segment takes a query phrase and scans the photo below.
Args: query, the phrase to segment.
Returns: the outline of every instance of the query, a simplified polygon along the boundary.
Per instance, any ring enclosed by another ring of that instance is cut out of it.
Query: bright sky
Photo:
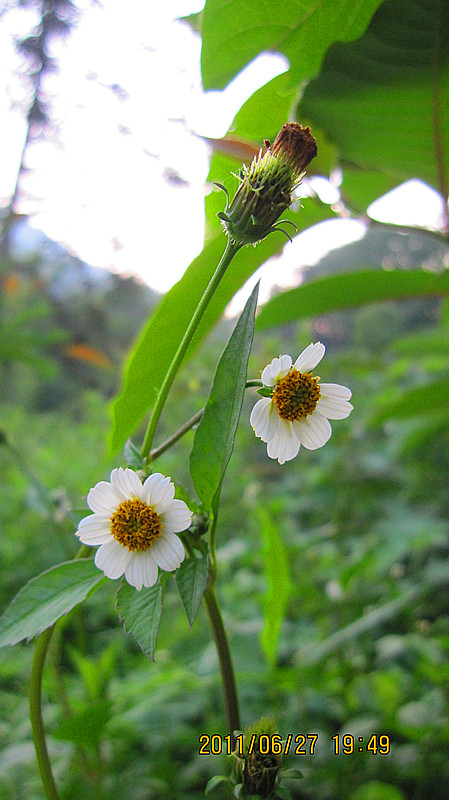
[[[32,214],[32,225],[92,265],[139,276],[154,289],[165,292],[180,276],[202,247],[204,231],[204,195],[210,149],[199,136],[223,137],[239,107],[253,91],[287,68],[283,57],[262,56],[223,92],[202,93],[200,74],[200,38],[175,18],[200,10],[202,0],[167,0],[159,4],[130,0],[111,0],[102,6],[85,0],[76,0],[81,12],[79,23],[65,42],[55,42],[54,53],[58,60],[59,72],[48,79],[45,89],[52,98],[52,114],[58,128],[49,141],[33,145],[26,160],[30,170],[23,185],[26,190],[20,210]],[[6,13],[0,27],[0,49],[7,79],[0,85],[0,122],[3,140],[0,152],[0,204],[5,205],[14,185],[25,133],[22,109],[10,105],[24,99],[24,86],[14,74],[18,61],[13,45],[13,35],[26,35],[34,24],[33,12],[19,7]],[[365,226],[353,220],[322,224],[318,230],[307,231],[286,247],[282,259],[264,267],[264,297],[272,283],[288,285],[298,265],[315,263],[329,249],[362,237]],[[373,216],[387,221],[419,223],[409,215],[418,208],[420,225],[427,211],[429,225],[437,226],[442,203],[436,193],[416,181],[401,194],[372,207]],[[405,195],[409,200],[406,219],[397,218]],[[315,185],[316,190],[329,191],[329,186]]]

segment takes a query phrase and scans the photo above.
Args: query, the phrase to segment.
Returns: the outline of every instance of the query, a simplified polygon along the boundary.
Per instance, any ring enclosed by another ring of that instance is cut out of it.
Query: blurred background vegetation
[[[446,800],[449,789],[449,435],[447,399],[434,394],[448,377],[449,309],[445,299],[414,297],[313,316],[256,333],[248,377],[256,377],[273,355],[286,352],[295,357],[311,341],[324,340],[328,352],[320,371],[321,379],[346,384],[353,389],[354,410],[349,420],[335,425],[330,443],[320,451],[305,451],[282,468],[266,456],[266,447],[254,437],[248,418],[255,396],[247,397],[223,491],[219,530],[219,592],[235,662],[244,725],[271,710],[282,734],[319,734],[314,756],[287,756],[286,765],[301,768],[304,777],[289,786],[295,800]],[[29,258],[15,258],[7,244],[11,225],[24,224],[14,197],[4,215],[0,308],[1,494],[0,511],[1,609],[37,573],[76,554],[75,524],[85,513],[85,493],[118,462],[107,457],[105,442],[110,426],[109,403],[119,388],[121,366],[140,327],[159,300],[156,294],[135,280],[95,270],[45,239]],[[110,582],[61,623],[55,634],[44,680],[45,716],[56,777],[63,800],[111,797],[140,800],[191,799],[201,797],[208,778],[229,768],[225,756],[198,756],[198,737],[204,733],[224,733],[221,690],[215,654],[202,609],[190,631],[172,580],[168,583],[155,663],[148,661],[131,638],[125,636],[114,609],[115,582]],[[0,798],[38,800],[43,797],[31,740],[26,690],[33,647],[24,645],[0,652]],[[373,225],[361,241],[335,251],[302,275],[304,284],[364,267],[435,271],[448,263],[448,248],[441,235]],[[206,403],[214,367],[235,322],[223,319],[176,382],[159,433],[161,440]],[[275,648],[262,647],[271,605],[277,601],[269,545],[279,537],[289,558],[281,578],[287,589],[285,616]],[[368,740],[373,732],[390,736],[391,754],[333,755],[332,737],[341,732]],[[193,432],[158,460],[156,467],[194,493],[187,468]],[[34,68],[36,91],[29,110],[30,123],[45,112],[39,97],[39,69]]]

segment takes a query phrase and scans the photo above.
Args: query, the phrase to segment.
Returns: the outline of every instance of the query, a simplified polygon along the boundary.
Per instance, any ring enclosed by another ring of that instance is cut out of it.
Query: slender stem
[[[29,687],[30,720],[31,720],[33,738],[39,769],[47,800],[59,800],[59,796],[57,791],[46,744],[41,708],[41,685],[43,669],[48,648],[54,630],[53,626],[44,631],[37,639],[33,659]]]
[[[233,731],[241,729],[237,693],[234,673],[231,655],[223,621],[213,585],[205,590],[203,597],[207,611],[219,660],[224,696],[227,719],[228,731],[233,737]]]
[[[47,800],[59,800],[58,794],[47,749],[42,714],[42,676],[48,649],[55,625],[53,625],[42,632],[36,639],[29,684],[29,694],[30,716],[33,737],[38,765]],[[75,557],[77,559],[84,557],[91,549],[86,545],[82,545]]]
[[[188,327],[183,337],[162,385],[155,403],[145,436],[141,452],[145,459],[150,452],[154,435],[170,389],[195,332],[209,303],[233,257],[242,245],[234,243],[228,237],[226,248],[220,261],[199,303]]]
[[[160,446],[151,450],[146,461],[151,462],[155,460],[180,439],[186,433],[200,421],[204,413],[204,408],[203,408],[194,415],[170,437]]]

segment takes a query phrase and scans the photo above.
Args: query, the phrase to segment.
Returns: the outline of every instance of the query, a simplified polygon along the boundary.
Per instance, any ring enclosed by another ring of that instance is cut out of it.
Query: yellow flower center
[[[162,533],[162,525],[160,517],[153,508],[136,498],[123,501],[117,508],[111,518],[110,532],[114,539],[131,551],[146,551]]]
[[[318,382],[320,378],[312,376],[310,373],[302,373],[292,367],[287,375],[278,382],[275,388],[272,396],[272,400],[281,418],[292,422],[306,417],[314,411],[316,407],[321,394]]]

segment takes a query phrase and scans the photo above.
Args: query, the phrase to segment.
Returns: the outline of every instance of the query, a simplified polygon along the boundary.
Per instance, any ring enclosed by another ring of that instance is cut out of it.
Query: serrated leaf
[[[287,554],[276,523],[265,509],[261,508],[258,515],[264,542],[264,569],[268,587],[268,591],[264,601],[264,624],[261,639],[264,652],[269,663],[274,664],[276,656],[277,644],[288,601],[291,591],[291,583],[290,579]]]
[[[0,619],[0,646],[13,645],[25,639],[30,640],[52,625],[62,616],[66,614],[86,598],[99,583],[106,580],[103,573],[95,567],[93,559],[80,559],[63,563],[46,571],[28,582],[15,597]]]
[[[176,584],[191,628],[200,606],[204,591],[207,583],[208,569],[208,558],[205,556],[201,558],[189,558],[184,560],[181,564],[176,573]]]
[[[207,0],[203,13],[202,26],[202,48],[201,65],[204,89],[222,89],[247,64],[263,51],[274,51],[282,53],[289,59],[291,73],[296,82],[301,83],[317,74],[326,50],[335,41],[352,41],[362,34],[376,9],[382,0],[322,0],[318,3],[314,0],[279,0],[274,4],[265,4],[262,11],[259,0],[246,0],[245,4],[234,0]]]
[[[159,582],[148,588],[144,587],[139,591],[124,581],[117,591],[116,604],[120,619],[124,624],[125,632],[133,636],[147,657],[153,660],[159,630],[162,611],[162,597],[161,586]]]
[[[209,398],[200,424],[196,432],[190,460],[190,468],[196,490],[206,509],[210,509],[214,497],[221,483],[234,446],[235,435],[240,415],[246,383],[248,360],[252,344],[254,329],[254,320],[257,303],[259,283],[257,284],[249,298],[218,364]]]
[[[367,269],[354,273],[346,273],[317,280],[292,289],[274,297],[261,309],[256,322],[256,330],[260,330],[316,315],[386,300],[404,299],[412,297],[435,296],[444,296],[449,294],[449,273],[430,273],[419,270],[402,270],[388,271]]]

